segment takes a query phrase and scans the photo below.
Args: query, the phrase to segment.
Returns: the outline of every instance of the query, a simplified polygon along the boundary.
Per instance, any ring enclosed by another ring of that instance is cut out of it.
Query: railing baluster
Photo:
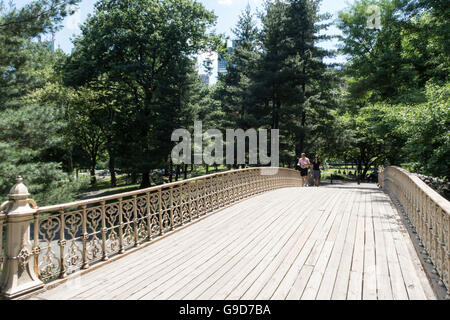
[[[39,245],[39,213],[35,213],[33,218],[34,228],[33,252],[34,258],[34,271],[37,276],[42,280],[42,278],[40,274],[39,265],[39,256],[40,252]]]
[[[170,221],[170,230],[173,230],[174,228],[174,222],[173,205],[173,188],[171,185],[169,193],[169,203]]]
[[[137,247],[139,246],[140,242],[139,238],[138,223],[137,204],[137,195],[133,195],[133,216],[134,234],[135,242],[134,246]]]
[[[189,182],[188,185],[188,202],[189,218],[190,223],[193,219],[192,214],[192,183]]]
[[[151,207],[150,198],[150,194],[148,191],[146,194],[146,205],[147,223],[147,232],[148,230],[147,241],[149,241],[150,242],[152,238],[152,226]]]
[[[163,220],[162,211],[163,210],[162,203],[162,189],[159,189],[158,192],[158,197],[159,211],[158,215],[159,214],[160,233],[161,236],[163,233],[163,227],[162,218]]]
[[[185,204],[184,206],[185,200],[182,199],[186,199],[184,184],[181,184],[179,188],[180,188],[179,207],[180,216],[181,222],[180,226],[184,225],[184,212]]]
[[[87,228],[87,218],[86,205],[82,205],[82,235],[83,255],[83,260],[82,269],[88,269],[89,267],[88,254],[87,242],[89,235],[88,237]]]
[[[66,277],[65,256],[65,247],[66,243],[65,236],[65,219],[64,210],[60,210],[59,213],[61,221],[60,224],[60,239],[58,243],[60,247],[60,271],[59,278],[61,279]]]
[[[106,261],[108,260],[107,247],[106,242],[107,244],[107,235],[106,216],[106,203],[105,201],[101,201],[101,218],[102,228],[101,232],[102,240],[102,261]]]
[[[124,227],[123,218],[123,199],[121,196],[119,199],[118,213],[119,215],[119,229],[118,227],[119,235],[119,254],[120,254],[124,253],[123,234],[123,225]]]

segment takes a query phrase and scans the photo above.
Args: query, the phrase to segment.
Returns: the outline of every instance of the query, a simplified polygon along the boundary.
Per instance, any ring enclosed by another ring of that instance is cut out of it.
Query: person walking
[[[297,165],[300,167],[300,171],[302,182],[302,187],[307,186],[308,186],[308,169],[310,166],[310,160],[307,158],[305,153],[302,153]]]
[[[323,168],[323,167],[317,155],[314,158],[312,165],[312,173],[314,180],[314,184],[317,188],[319,186],[320,182],[321,172],[321,168]]]

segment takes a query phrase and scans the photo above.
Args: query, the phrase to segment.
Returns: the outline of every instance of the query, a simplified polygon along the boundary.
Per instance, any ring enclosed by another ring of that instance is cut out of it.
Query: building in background
[[[219,53],[218,56],[218,74],[227,74],[228,60]],[[236,45],[236,41],[234,39],[232,42],[232,46],[227,48],[229,50],[227,50],[228,55],[231,55],[233,52]]]
[[[37,40],[40,45],[44,48],[46,48],[53,52],[55,51],[55,35],[53,32],[51,35],[43,36],[39,36]]]
[[[210,76],[207,74],[199,74],[199,78],[201,79],[203,87],[204,86],[205,86],[209,85],[210,81]]]

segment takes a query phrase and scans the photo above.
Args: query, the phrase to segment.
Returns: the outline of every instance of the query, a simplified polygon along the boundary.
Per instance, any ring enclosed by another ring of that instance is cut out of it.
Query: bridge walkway
[[[251,198],[209,216],[150,245],[99,268],[83,274],[36,296],[31,299],[93,299],[97,300],[136,299],[218,299],[244,300],[263,299],[352,299],[436,299],[410,238],[395,207],[387,195],[373,184],[344,184],[318,187],[277,189]]]

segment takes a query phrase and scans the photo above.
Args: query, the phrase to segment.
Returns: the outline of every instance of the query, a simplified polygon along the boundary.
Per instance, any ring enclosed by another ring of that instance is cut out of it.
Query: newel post
[[[1,295],[5,298],[12,299],[35,290],[41,289],[44,285],[39,279],[35,273],[32,265],[33,257],[32,246],[30,240],[30,224],[33,220],[33,215],[36,211],[36,203],[30,199],[27,187],[23,183],[23,179],[19,176],[16,183],[10,191],[9,200],[5,206],[10,208],[6,212],[6,232],[5,255],[5,262],[1,280]]]

